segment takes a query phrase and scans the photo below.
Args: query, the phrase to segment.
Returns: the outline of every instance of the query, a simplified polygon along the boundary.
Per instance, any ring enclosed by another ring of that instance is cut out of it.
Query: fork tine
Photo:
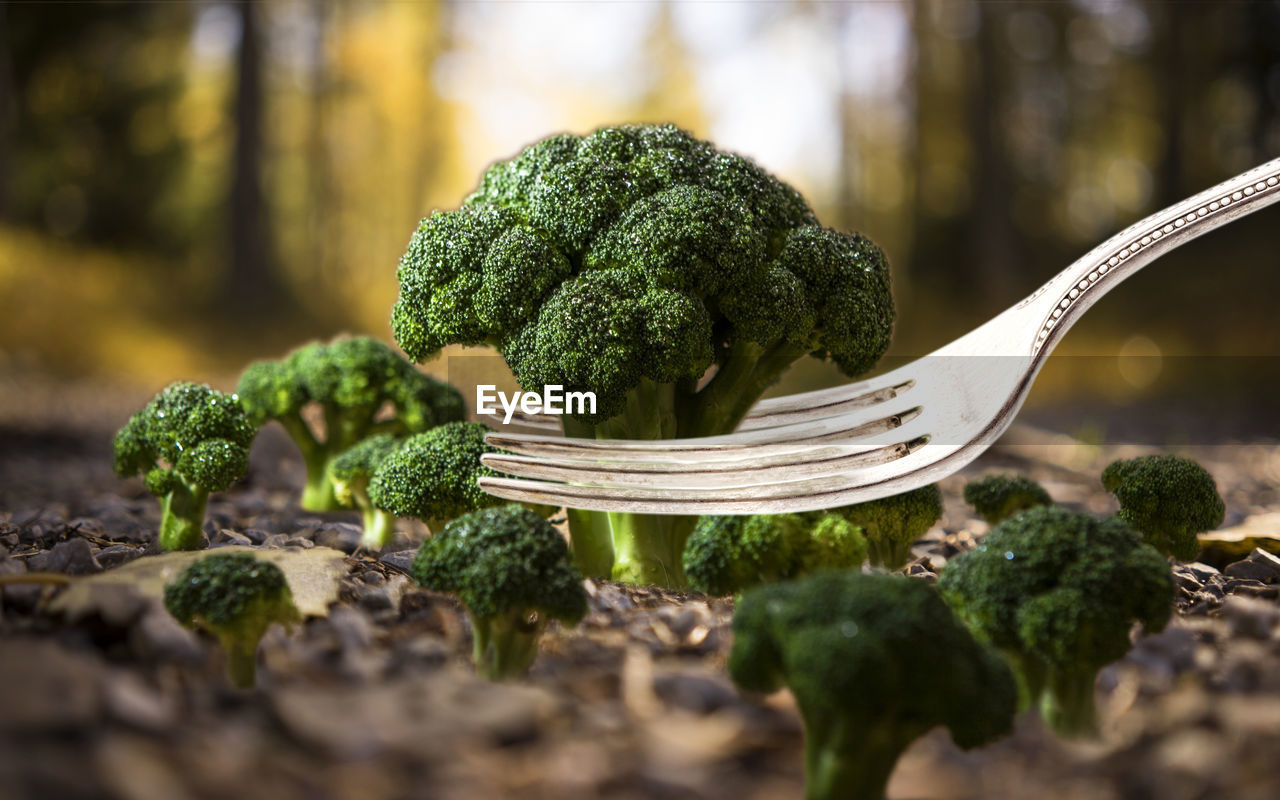
[[[842,473],[786,482],[731,487],[678,489],[674,488],[586,486],[508,478],[481,478],[478,483],[482,489],[497,496],[520,501],[567,506],[575,508],[633,513],[704,514],[780,513],[828,508],[892,494],[932,482],[932,472],[924,471],[917,475],[902,469],[904,461],[926,444],[924,438],[901,444],[896,456],[878,464]],[[951,445],[936,445],[952,449]]]
[[[886,375],[876,381],[758,401],[738,427],[738,432],[791,424],[842,414],[877,405],[897,397],[912,388],[916,382],[912,379],[896,381],[889,385],[877,386]]]
[[[615,460],[628,462],[647,461],[655,463],[708,463],[718,461],[731,461],[758,455],[761,447],[773,445],[811,445],[832,442],[848,443],[897,429],[919,416],[920,407],[912,407],[885,415],[881,409],[867,408],[863,412],[722,436],[657,442],[645,441],[575,439],[516,434],[491,433],[486,436],[486,442],[493,447],[513,454],[573,458],[586,461]]]

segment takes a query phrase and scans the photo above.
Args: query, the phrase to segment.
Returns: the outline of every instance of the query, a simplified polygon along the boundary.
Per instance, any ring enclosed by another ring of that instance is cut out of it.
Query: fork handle
[[[1280,159],[1273,159],[1139,221],[1102,243],[1054,277],[1014,308],[1021,312],[1042,311],[1043,317],[1032,346],[1031,355],[1047,354],[1086,310],[1106,293],[1158,257],[1214,229],[1280,200]]]

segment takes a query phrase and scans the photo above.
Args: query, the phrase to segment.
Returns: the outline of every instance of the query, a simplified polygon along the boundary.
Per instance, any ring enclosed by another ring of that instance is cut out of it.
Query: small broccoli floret
[[[121,478],[142,473],[149,492],[161,498],[162,512],[158,541],[164,550],[197,550],[203,542],[202,528],[209,492],[224,490],[246,473],[248,465],[248,449],[256,433],[235,395],[224,394],[204,385],[177,381],[158,394],[144,409],[133,415],[114,438],[114,470]]]
[[[762,693],[790,687],[805,725],[806,800],[881,800],[896,760],[911,742],[939,724],[948,727],[955,743],[966,750],[989,742],[1010,732],[1018,698],[1014,678],[1000,657],[973,639],[928,584],[906,578],[829,570],[801,580],[748,589],[739,599],[733,621],[734,643],[728,665],[730,677],[743,689]]]
[[[369,486],[371,479],[385,459],[401,445],[402,440],[390,434],[378,434],[365,439],[336,457],[329,465],[329,475],[336,499],[345,506],[354,506],[362,512],[364,528],[362,546],[372,550],[379,550],[391,543],[394,537],[396,515],[375,505],[369,497]]]
[[[683,562],[686,575],[692,588],[713,595],[736,594],[754,585],[792,579],[825,568],[838,569],[858,567],[866,557],[866,541],[857,527],[838,516],[821,513],[737,516],[705,516],[700,518],[686,545]]]
[[[936,485],[929,485],[897,495],[863,503],[829,510],[861,528],[868,544],[869,561],[872,565],[892,569],[903,567],[911,558],[911,545],[942,517],[942,496]]]
[[[473,651],[477,672],[490,680],[501,680],[525,673],[536,658],[538,638],[552,618],[573,626],[587,614],[587,596],[564,539],[548,521],[522,506],[515,504],[463,514],[421,545],[410,570],[411,577],[425,588],[456,594],[467,609],[473,628]]]
[[[227,658],[228,672],[233,683],[242,689],[254,686],[258,643],[268,628],[276,622],[288,626],[301,620],[284,574],[275,564],[258,559],[247,553],[209,555],[191,564],[164,588],[165,608],[184,626],[202,628],[216,636]]]
[[[995,525],[1021,511],[1034,507],[1052,505],[1052,499],[1044,488],[1034,481],[1021,475],[998,474],[965,484],[963,492],[964,501],[973,507],[978,514],[991,525]]]
[[[850,376],[870,368],[888,346],[893,317],[887,261],[867,238],[822,227],[799,192],[743,157],[722,151],[668,124],[606,127],[584,136],[559,135],[534,144],[510,160],[493,164],[460,209],[433,213],[420,222],[397,269],[401,290],[391,318],[396,340],[414,360],[427,359],[449,344],[488,345],[498,349],[525,391],[559,384],[568,392],[594,392],[595,412],[564,417],[565,433],[576,437],[642,439],[695,437],[729,433],[783,370],[806,355],[829,359]],[[634,582],[682,585],[681,555],[696,518],[573,511],[569,516],[576,561],[587,574]]]
[[[386,345],[367,336],[306,345],[281,360],[252,363],[242,374],[237,391],[253,423],[259,427],[274,419],[282,425],[300,449],[306,468],[306,481],[301,500],[302,508],[318,511],[335,510],[343,507],[334,494],[328,468],[333,459],[365,438],[378,433],[404,434],[420,432],[447,422],[464,419],[466,406],[455,388],[426,375]],[[323,437],[307,423],[302,412],[310,404],[318,405],[323,417]],[[391,417],[383,418],[384,408],[394,409]]]
[[[1160,631],[1170,619],[1174,588],[1167,561],[1118,518],[1103,520],[1057,507],[1036,507],[1011,518],[993,528],[978,548],[951,559],[937,582],[942,595],[977,637],[1004,652],[1019,680],[1023,707],[1037,706],[1047,725],[1064,736],[1087,736],[1095,730],[1094,685],[1099,669],[1122,657],[1130,649],[1130,629],[1138,621],[1147,633]]]
[[[384,459],[369,483],[369,498],[374,505],[395,515],[420,519],[434,532],[451,520],[468,512],[504,504],[509,502],[483,492],[477,485],[477,478],[498,474],[479,463],[482,453],[496,452],[483,441],[489,429],[478,422],[452,422],[410,437]]]
[[[1107,490],[1115,495],[1121,507],[1116,516],[1134,527],[1147,542],[1162,553],[1184,561],[1194,560],[1200,550],[1197,534],[1217,528],[1224,521],[1225,507],[1212,476],[1194,460],[1172,455],[1150,455],[1112,462],[1102,473],[1102,483]]]

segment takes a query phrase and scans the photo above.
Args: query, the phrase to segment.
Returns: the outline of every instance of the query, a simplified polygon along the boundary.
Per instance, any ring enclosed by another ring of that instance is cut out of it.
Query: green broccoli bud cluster
[[[464,400],[454,387],[424,374],[382,342],[364,336],[305,345],[280,361],[261,361],[250,365],[242,374],[237,391],[253,423],[259,427],[274,419],[284,427],[301,451],[306,465],[306,480],[301,503],[303,508],[319,511],[338,509],[344,507],[335,496],[328,468],[332,459],[369,436],[381,433],[401,435],[423,431],[440,424],[465,418]],[[323,414],[323,438],[304,420],[303,409],[314,403]],[[394,412],[388,419],[383,412],[389,406]]]
[[[739,598],[733,620],[734,642],[728,665],[730,677],[744,690],[767,693],[789,686],[805,726],[806,800],[881,800],[895,762],[910,743],[938,725],[947,726],[956,744],[968,750],[1010,733],[1017,702],[1015,681],[1000,657],[976,642],[929,585],[921,581],[845,570],[821,572],[807,578],[749,589]]]
[[[1115,495],[1121,507],[1116,516],[1140,532],[1148,543],[1162,553],[1184,561],[1194,560],[1200,550],[1197,534],[1218,527],[1224,521],[1225,507],[1212,476],[1195,461],[1172,455],[1152,455],[1111,462],[1102,473],[1102,482],[1107,491]]]
[[[978,514],[992,526],[1020,512],[1033,507],[1053,505],[1053,501],[1046,490],[1033,480],[1019,475],[998,474],[967,483],[963,490],[964,501],[973,507]]]
[[[1087,736],[1095,730],[1094,685],[1099,669],[1122,657],[1130,649],[1130,630],[1136,621],[1148,632],[1161,631],[1171,616],[1174,587],[1167,561],[1124,522],[1115,518],[1103,520],[1057,507],[1035,507],[996,525],[977,548],[949,561],[937,584],[943,597],[979,639],[999,649],[1009,661],[1020,682],[1022,707],[1037,707],[1048,726],[1065,736]]]
[[[202,528],[209,492],[224,490],[247,473],[248,451],[256,432],[237,398],[192,382],[175,382],[163,390],[144,409],[134,414],[116,435],[113,444],[115,473],[121,477],[142,474],[149,492],[161,498],[162,508],[159,541],[164,550],[197,550],[204,541]]]
[[[288,626],[301,620],[284,574],[275,564],[258,559],[247,553],[210,555],[190,564],[164,589],[164,603],[167,610],[184,626],[207,630],[218,639],[227,658],[228,672],[233,684],[241,688],[251,688],[255,682],[257,647],[269,626],[279,623]]]
[[[723,152],[668,124],[608,127],[584,136],[560,135],[538,142],[510,160],[492,165],[460,209],[427,216],[414,233],[398,268],[400,291],[391,319],[397,342],[415,361],[430,357],[451,343],[497,347],[524,389],[537,392],[547,385],[596,394],[595,412],[565,417],[567,435],[635,439],[691,437],[728,433],[790,364],[807,354],[832,360],[845,374],[857,374],[871,367],[887,347],[894,317],[886,260],[867,238],[822,227],[800,194],[744,157]],[[583,512],[569,515],[579,565],[590,574],[632,581],[682,584],[680,556],[695,519]]]
[[[426,588],[457,595],[467,611],[473,626],[473,650],[477,673],[491,680],[500,680],[524,674],[536,659],[538,638],[552,618],[573,626],[587,614],[587,598],[580,574],[574,568],[567,544],[557,530],[538,514],[516,504],[465,513],[423,542],[409,571],[414,581]]]
[[[837,514],[861,528],[868,545],[869,560],[872,565],[889,569],[901,568],[911,559],[911,546],[941,518],[943,509],[940,491],[936,485],[928,485],[901,494],[859,504],[831,509],[830,513]]]
[[[686,545],[683,560],[684,571],[692,588],[713,595],[735,594],[755,585],[793,579],[820,569],[857,568],[866,559],[867,544],[858,528],[837,515],[820,513],[738,516],[705,516],[700,518]]]

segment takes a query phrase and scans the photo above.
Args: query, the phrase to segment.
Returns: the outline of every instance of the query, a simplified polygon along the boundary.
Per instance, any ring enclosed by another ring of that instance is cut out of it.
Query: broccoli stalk
[[[942,515],[942,498],[937,485],[928,485],[901,494],[853,505],[831,509],[831,513],[837,514],[861,528],[867,541],[870,564],[894,570],[903,566],[911,559],[911,547]]]
[[[256,433],[235,395],[228,395],[199,384],[177,381],[158,394],[142,411],[135,413],[116,435],[113,444],[115,472],[122,477],[143,473],[148,491],[161,498],[160,546],[166,550],[195,550],[203,544],[203,524],[209,492],[224,490],[248,471],[248,449]]]
[[[463,419],[466,410],[457,389],[423,374],[386,345],[371,338],[361,337],[306,345],[281,360],[252,363],[242,374],[237,391],[253,423],[259,427],[276,419],[297,445],[303,457],[306,477],[301,499],[302,508],[315,511],[339,510],[345,506],[335,495],[329,469],[334,458],[370,436],[382,433],[401,435],[423,431],[446,422]],[[304,419],[304,409],[313,404],[319,407],[323,421],[323,437]],[[389,418],[383,415],[388,405],[394,412]]]
[[[588,612],[586,594],[563,537],[544,518],[517,504],[466,513],[423,542],[411,566],[410,577],[426,588],[456,594],[468,611],[473,630],[473,653],[477,674],[497,682],[526,672],[536,659],[538,638],[552,618],[574,625]]]
[[[1194,560],[1200,550],[1198,534],[1213,529],[1222,524],[1225,514],[1225,506],[1212,476],[1195,461],[1172,455],[1149,455],[1126,460],[1117,460],[1106,467],[1102,475],[1103,488],[1115,495],[1121,507],[1116,516],[1141,533],[1147,542],[1163,554],[1185,561]]]
[[[804,723],[807,800],[883,800],[884,790],[897,759],[910,743],[938,724],[947,726],[958,746],[971,749],[1010,732],[1018,698],[1013,676],[999,657],[978,643],[960,624],[930,586],[920,581],[844,570],[821,572],[801,580],[749,588],[739,599],[733,621],[734,641],[728,664],[730,677],[743,689],[762,693],[790,687]]]
[[[335,496],[344,506],[358,508],[362,515],[363,527],[362,546],[371,550],[379,550],[389,545],[394,540],[396,515],[377,506],[370,498],[368,489],[373,476],[386,458],[400,446],[401,440],[389,434],[378,434],[364,440],[341,454],[330,463],[329,474]]]
[[[1119,519],[1100,520],[1061,508],[1040,506],[1023,512],[995,526],[977,549],[963,553],[950,561],[937,582],[943,597],[979,639],[1004,653],[1019,681],[1022,708],[1037,707],[1046,724],[1065,737],[1087,737],[1095,731],[1094,685],[1099,669],[1122,657],[1130,649],[1130,629],[1138,621],[1146,632],[1159,632],[1170,619],[1174,588],[1167,561]]]
[[[247,553],[210,555],[191,564],[164,588],[165,608],[184,626],[205,629],[217,638],[226,656],[228,673],[233,684],[240,688],[251,688],[255,682],[257,648],[262,637],[271,625],[278,623],[288,626],[302,619],[283,573],[275,564],[260,560]]]
[[[629,439],[692,438],[728,433],[790,364],[807,354],[830,359],[849,376],[868,370],[888,346],[893,317],[887,263],[869,239],[822,228],[799,193],[741,156],[725,153],[669,125],[607,127],[585,136],[561,135],[538,142],[513,159],[492,165],[459,210],[436,213],[421,221],[399,266],[400,294],[391,319],[397,341],[414,360],[434,356],[447,344],[489,345],[501,352],[524,390],[539,391],[549,384],[596,395],[596,409],[564,417],[565,434],[576,437]],[[680,556],[695,518],[574,511],[568,515],[576,560],[587,574],[633,582],[684,585]]]
[[[683,557],[684,570],[693,589],[710,594],[720,595],[735,594],[755,585],[792,579],[823,569],[847,569],[860,567],[867,554],[866,541],[857,527],[835,515],[818,512],[801,514],[701,517],[688,540]]]

